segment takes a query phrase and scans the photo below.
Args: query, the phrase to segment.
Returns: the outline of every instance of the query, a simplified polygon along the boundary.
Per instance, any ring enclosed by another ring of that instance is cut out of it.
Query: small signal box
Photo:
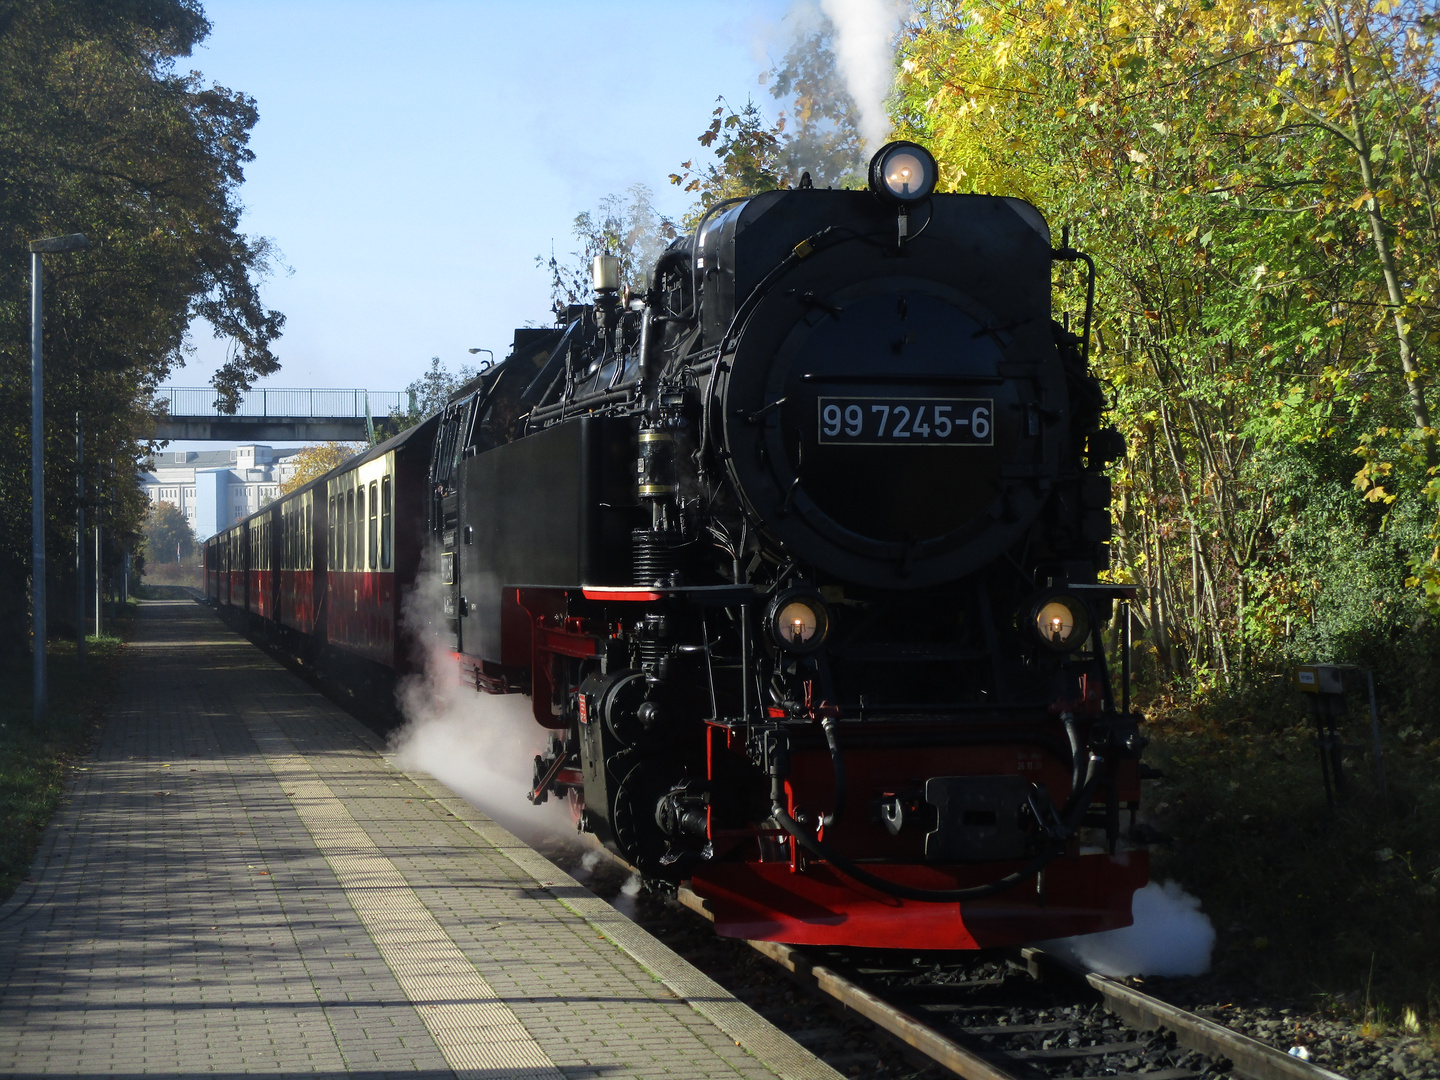
[[[1315,664],[1299,666],[1296,672],[1296,684],[1299,691],[1312,694],[1341,695],[1344,691],[1342,673],[1346,670],[1356,670],[1353,665],[1336,665]]]

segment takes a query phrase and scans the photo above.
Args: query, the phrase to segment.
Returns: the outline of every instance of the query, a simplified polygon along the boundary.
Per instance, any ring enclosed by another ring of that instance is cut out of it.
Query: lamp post
[[[44,519],[43,358],[43,255],[79,250],[89,247],[87,236],[76,233],[30,241],[32,280],[32,332],[31,339],[32,380],[32,569],[34,720],[38,723],[43,720],[47,709],[46,631],[46,561]]]
[[[483,352],[489,354],[490,359],[486,364],[487,368],[494,365],[494,353],[492,350],[483,348],[469,348],[468,352],[472,355],[478,354]]]
[[[104,493],[104,479],[102,475],[97,492],[97,503],[94,532],[95,536],[94,570],[95,578],[94,603],[94,617],[97,640],[102,632],[102,530]]]
[[[83,448],[83,428],[82,413],[77,410],[76,415],[76,596],[77,652],[80,671],[84,674],[85,664],[86,617],[85,588],[85,545],[86,535],[84,515]]]

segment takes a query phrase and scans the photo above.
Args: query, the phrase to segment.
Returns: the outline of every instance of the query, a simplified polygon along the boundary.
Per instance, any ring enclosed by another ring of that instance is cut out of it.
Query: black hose
[[[844,812],[847,795],[847,780],[843,755],[838,744],[836,720],[826,716],[821,722],[832,762],[834,793],[832,812],[826,816],[825,823],[827,827],[840,820]]]
[[[1010,874],[984,885],[941,890],[921,889],[899,884],[871,874],[829,848],[806,831],[776,802],[772,807],[772,814],[794,841],[816,858],[822,860],[852,880],[898,898],[926,902],[961,902],[981,899],[1002,893],[1031,878],[1064,851],[1066,839],[1055,839],[1026,865]],[[1067,823],[1072,831],[1089,804],[1094,785],[1093,768],[1091,776],[1076,798]]]
[[[1082,783],[1082,746],[1079,736],[1078,727],[1073,713],[1065,712],[1060,716],[1067,735],[1071,751],[1072,765],[1072,773],[1071,792],[1078,791]]]

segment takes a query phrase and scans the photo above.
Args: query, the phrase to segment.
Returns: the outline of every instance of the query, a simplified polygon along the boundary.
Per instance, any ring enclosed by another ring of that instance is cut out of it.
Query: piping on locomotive
[[[710,902],[720,934],[787,942],[968,949],[1127,926],[1132,894],[1149,876],[1144,851],[1116,849],[1139,801],[1139,719],[1116,693],[1100,636],[1124,590],[1096,582],[1108,559],[1110,485],[1102,469],[1124,451],[1118,433],[1102,426],[1103,394],[1087,367],[1095,269],[1087,256],[1053,240],[1040,212],[1017,198],[935,193],[936,163],[924,148],[900,141],[874,156],[867,191],[797,188],[720,202],[657,260],[643,296],[621,295],[615,259],[595,259],[593,304],[571,307],[559,329],[517,331],[514,352],[456,393],[438,420],[429,476],[429,538],[445,584],[444,626],[464,679],[481,691],[528,690],[549,746],[535,761],[531,799],[569,798],[581,824],[650,879],[686,880]],[[1054,263],[1083,262],[1090,297],[1078,336],[1051,317]]]

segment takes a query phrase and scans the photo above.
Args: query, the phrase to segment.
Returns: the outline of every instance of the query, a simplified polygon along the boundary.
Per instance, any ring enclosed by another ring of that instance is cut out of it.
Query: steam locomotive
[[[1108,560],[1110,484],[1103,471],[1124,445],[1102,422],[1103,394],[1087,368],[1095,268],[1021,199],[935,192],[936,162],[922,146],[896,141],[870,161],[868,190],[819,190],[810,184],[717,203],[656,261],[643,296],[621,292],[618,259],[595,258],[593,303],[572,306],[556,328],[517,330],[512,353],[460,389],[442,411],[212,539],[205,550],[209,593],[290,637],[396,671],[411,663],[401,599],[427,560],[443,585],[442,608],[433,612],[460,679],[480,693],[527,693],[547,741],[528,783],[530,800],[569,799],[579,824],[653,881],[685,882],[711,905],[719,934],[799,943],[970,950],[1128,925],[1132,893],[1148,880],[1147,854],[1126,842],[1121,820],[1139,807],[1141,736],[1124,687],[1117,699],[1102,633],[1126,590],[1097,581]],[[1056,264],[1085,272],[1087,301],[1079,334],[1051,316]]]

